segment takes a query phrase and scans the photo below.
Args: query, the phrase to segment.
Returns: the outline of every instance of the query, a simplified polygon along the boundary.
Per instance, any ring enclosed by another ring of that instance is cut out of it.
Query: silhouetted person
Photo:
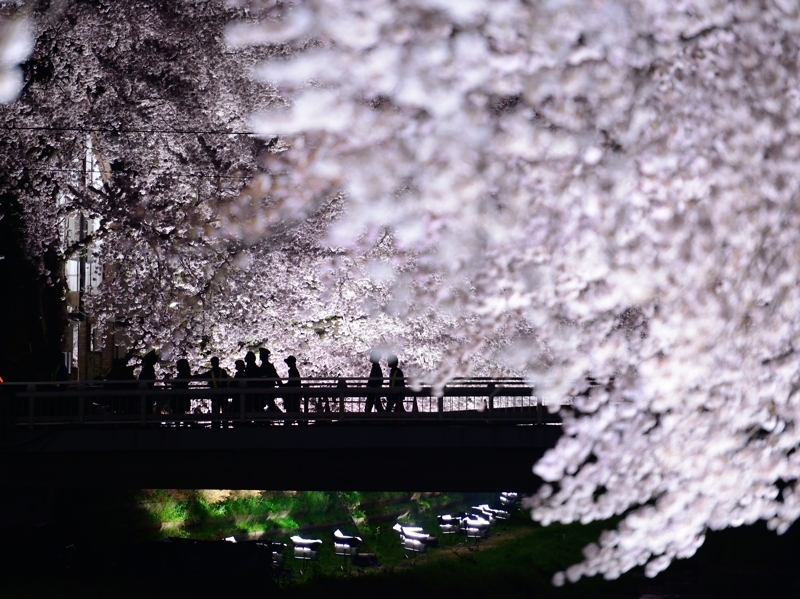
[[[135,388],[136,384],[125,383],[122,381],[129,381],[133,382],[136,380],[132,372],[132,369],[127,366],[127,359],[123,358],[116,358],[112,360],[112,367],[106,375],[105,380],[113,383],[108,386],[111,390],[119,390]],[[138,411],[134,403],[139,401],[129,396],[120,395],[112,398],[112,404],[111,411],[116,413],[133,414]]]
[[[261,377],[260,370],[256,362],[256,356],[254,352],[248,351],[245,356],[245,378],[250,379],[256,379]],[[246,412],[252,412],[257,410],[255,405],[259,400],[259,396],[251,393],[246,395],[246,403],[245,408]],[[247,387],[250,388],[257,386],[257,382],[251,380],[247,382]],[[258,410],[261,411],[261,406],[258,406]]]
[[[145,382],[147,389],[153,389],[156,376],[155,369],[154,367],[157,361],[157,355],[155,351],[151,350],[142,358],[141,369],[138,379],[141,382]]]
[[[153,391],[156,375],[154,366],[157,361],[157,356],[156,351],[152,350],[143,356],[141,363],[141,369],[138,377],[140,389],[146,389],[149,391]],[[162,410],[162,401],[160,398],[153,401],[151,396],[150,401],[153,413],[160,414]]]
[[[329,398],[327,397],[317,398],[315,402],[315,411],[319,413],[328,413],[331,411]]]
[[[196,379],[209,381],[209,386],[213,389],[222,389],[227,387],[229,376],[227,371],[219,366],[219,358],[215,356],[210,359],[211,367],[209,370],[195,376]],[[211,399],[212,407],[212,415],[222,413],[223,402],[226,402],[226,398],[222,395],[214,394]],[[212,420],[212,427],[217,426],[221,426],[222,422],[218,420],[216,421]]]
[[[229,377],[227,370],[219,366],[219,357],[212,357],[210,360],[211,368],[204,372],[198,374],[193,378],[200,380],[207,380],[212,388],[225,388],[227,385]]]
[[[398,365],[398,358],[394,355],[390,355],[387,362],[390,368],[389,381],[389,385],[390,389],[402,390],[397,394],[391,394],[387,396],[387,411],[401,412],[405,412],[404,402],[405,396],[404,392],[406,386],[403,372]]]
[[[246,378],[246,366],[244,360],[235,360],[235,368],[234,379],[239,380],[238,387],[246,386],[246,383],[240,379]],[[235,393],[230,408],[232,413],[239,414],[240,409],[241,393]]]
[[[256,356],[254,352],[248,351],[245,356],[244,363],[245,361],[245,378],[259,378],[260,374],[260,370],[256,362]]]
[[[325,396],[316,398],[314,405],[315,412],[322,413],[331,413],[330,398],[327,394]]]
[[[234,378],[237,379],[245,378],[246,374],[246,368],[244,360],[235,360],[235,369]]]
[[[190,381],[192,377],[189,362],[185,359],[179,359],[176,363],[176,367],[177,373],[175,378],[172,382],[172,389],[181,391],[188,390]],[[171,399],[173,407],[172,414],[185,414],[189,411],[190,403],[190,399],[188,395],[174,395]]]
[[[296,366],[296,357],[289,355],[284,361],[288,367],[288,380],[282,385],[286,390],[284,398],[287,413],[292,412],[296,413],[300,411],[300,399],[299,394],[293,393],[293,389],[301,389],[301,379],[300,374]]]
[[[370,355],[370,361],[372,365],[369,376],[369,380],[366,384],[367,389],[365,412],[371,412],[374,407],[377,412],[383,412],[383,407],[379,390],[383,385],[383,374],[379,363],[380,359],[380,354],[373,350]]]
[[[108,381],[131,381],[136,380],[132,373],[132,369],[127,366],[127,360],[124,358],[116,358],[112,360],[112,366],[104,379]],[[126,388],[130,388],[129,384]]]
[[[262,383],[264,388],[272,389],[281,386],[280,378],[274,366],[269,360],[271,353],[268,349],[263,347],[259,349],[259,357],[261,362],[260,369],[260,376],[266,380]],[[276,406],[274,393],[269,393],[264,397],[268,412],[280,412],[280,409]]]
[[[487,385],[487,398],[484,402],[483,407],[483,411],[490,413],[492,409],[493,405],[493,400],[497,393],[496,385],[495,382],[489,382]]]

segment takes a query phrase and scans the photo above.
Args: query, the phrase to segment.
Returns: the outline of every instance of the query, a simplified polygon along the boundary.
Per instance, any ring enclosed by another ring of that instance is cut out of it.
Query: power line
[[[211,130],[180,130],[176,129],[172,130],[160,129],[123,129],[111,127],[87,128],[89,127],[66,127],[44,126],[0,126],[0,129],[9,130],[55,131],[66,131],[86,133],[96,132],[117,133],[169,134],[184,135],[204,134],[217,135],[252,136],[258,135],[252,131],[233,131]]]
[[[167,171],[153,171],[143,172],[131,170],[120,170],[114,171],[93,169],[95,170],[88,170],[77,168],[50,168],[28,167],[21,167],[17,169],[6,168],[0,170],[6,172],[26,171],[49,172],[76,172],[84,174],[91,174],[95,173],[112,175],[117,174],[127,174],[139,177],[154,175],[160,175],[178,177],[187,177],[229,179],[244,179],[253,176],[253,174],[242,176],[211,174],[199,172],[193,173],[189,172]]]

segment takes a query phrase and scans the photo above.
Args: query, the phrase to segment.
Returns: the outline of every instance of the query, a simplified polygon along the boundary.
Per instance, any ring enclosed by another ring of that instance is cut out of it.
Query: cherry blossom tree
[[[70,2],[25,4],[8,18],[29,15],[37,47],[25,65],[25,88],[17,101],[2,108],[2,190],[7,212],[20,212],[28,256],[52,284],[63,285],[63,261],[85,254],[105,266],[104,292],[87,296],[85,307],[101,325],[113,321],[129,323],[129,347],[161,345],[180,326],[197,331],[194,348],[204,336],[193,309],[211,289],[215,274],[245,246],[240,241],[214,235],[214,215],[227,198],[236,196],[256,169],[259,155],[269,145],[248,133],[246,115],[276,99],[269,89],[255,84],[245,71],[257,52],[227,50],[222,40],[223,25],[242,13],[217,2],[184,2],[175,4],[143,3],[132,5]],[[75,239],[62,235],[65,218],[81,213],[93,226]],[[14,67],[11,50],[3,54],[3,66]],[[168,307],[174,304],[183,308],[180,314]]]
[[[795,363],[798,262],[795,157],[798,153],[798,9],[788,1],[614,0],[546,2],[376,0],[221,3],[189,0],[175,3],[59,3],[31,12],[36,40],[18,101],[2,107],[2,197],[14,197],[24,216],[28,255],[55,281],[58,261],[87,248],[106,266],[103,291],[86,300],[99,320],[125,322],[128,347],[176,355],[187,351],[220,352],[228,362],[246,347],[263,344],[310,362],[303,374],[352,374],[373,344],[391,345],[417,374],[442,383],[456,374],[525,374],[553,408],[570,401],[559,445],[533,468],[547,483],[530,502],[533,516],[543,524],[623,517],[621,525],[585,549],[585,561],[555,576],[556,583],[598,573],[611,578],[640,564],[650,576],[698,549],[707,530],[765,520],[780,533],[800,516],[796,419],[800,381]],[[91,238],[68,244],[57,234],[61,219],[77,210],[99,223]]]
[[[557,584],[600,573],[611,579],[638,565],[653,577],[674,559],[693,556],[707,531],[764,520],[780,534],[798,518],[798,372],[794,347],[798,326],[798,227],[796,157],[799,151],[798,50],[799,8],[788,1],[620,0],[577,2],[362,0],[339,2],[307,0],[294,3],[249,2],[252,14],[227,30],[230,45],[293,48],[292,54],[267,60],[255,71],[287,99],[254,116],[253,125],[268,140],[277,135],[286,148],[270,156],[257,191],[301,212],[341,193],[341,213],[321,238],[349,260],[361,260],[389,235],[391,250],[366,262],[384,278],[382,312],[405,320],[431,308],[450,317],[462,334],[444,338],[438,372],[443,379],[477,365],[506,366],[525,373],[552,407],[571,400],[560,444],[533,468],[547,483],[529,503],[534,518],[545,524],[623,517],[621,524],[585,549],[585,560],[553,578]],[[222,230],[240,231],[235,218],[222,219]]]
[[[411,316],[387,291],[396,234],[386,230],[358,255],[322,241],[330,223],[341,217],[343,194],[323,189],[311,202],[302,194],[302,172],[287,173],[281,181],[298,189],[297,197],[272,194],[269,183],[288,145],[278,137],[258,138],[250,133],[249,114],[284,102],[275,87],[252,80],[249,68],[270,57],[286,57],[317,42],[305,40],[293,45],[233,48],[223,43],[224,24],[251,14],[246,9],[225,7],[222,3],[188,0],[179,3],[97,4],[77,3],[31,4],[28,11],[37,24],[35,50],[25,66],[26,85],[19,99],[3,109],[3,190],[17,201],[23,216],[27,254],[53,284],[63,284],[62,261],[81,255],[104,266],[103,285],[85,296],[79,310],[88,312],[98,324],[117,323],[117,339],[133,352],[157,348],[166,360],[196,352],[221,354],[228,367],[246,348],[266,344],[283,354],[297,353],[307,374],[356,374],[363,370],[370,347],[391,345],[404,361],[421,372],[434,370],[453,339],[463,342],[465,318],[423,305]],[[81,214],[90,225],[72,240],[59,233],[67,216]],[[265,165],[273,174],[253,176]]]

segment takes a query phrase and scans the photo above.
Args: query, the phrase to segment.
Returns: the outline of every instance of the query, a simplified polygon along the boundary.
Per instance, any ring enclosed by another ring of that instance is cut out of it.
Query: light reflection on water
[[[363,529],[378,529],[386,523],[392,524],[397,521],[434,520],[439,513],[467,508],[478,503],[498,503],[497,494],[472,494],[427,492],[367,492],[224,490],[145,490],[140,493],[139,503],[153,519],[160,522],[162,535],[201,539],[221,539],[227,537],[245,540],[282,536],[295,532],[349,526],[351,534]]]

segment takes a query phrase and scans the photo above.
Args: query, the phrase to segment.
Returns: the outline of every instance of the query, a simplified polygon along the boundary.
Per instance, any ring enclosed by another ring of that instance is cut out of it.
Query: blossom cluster
[[[245,21],[228,29],[228,44],[293,47],[291,54],[268,60],[255,71],[287,100],[252,117],[258,131],[287,145],[267,165],[270,196],[307,208],[336,193],[344,194],[343,217],[333,223],[322,239],[348,256],[363,256],[387,230],[392,236],[386,310],[407,319],[424,306],[452,316],[464,335],[446,339],[439,373],[443,378],[477,363],[503,365],[525,373],[552,406],[571,397],[562,440],[533,470],[548,483],[529,503],[537,521],[585,522],[624,514],[622,524],[585,550],[585,561],[555,576],[555,583],[600,573],[610,578],[639,565],[652,577],[676,558],[692,556],[708,530],[765,520],[781,533],[800,515],[794,484],[800,472],[797,455],[798,377],[794,345],[798,330],[798,178],[794,172],[799,146],[798,57],[799,8],[788,2],[663,1],[615,0],[547,3],[356,0],[341,2],[306,0],[292,4],[250,3],[269,9],[262,22]]]

